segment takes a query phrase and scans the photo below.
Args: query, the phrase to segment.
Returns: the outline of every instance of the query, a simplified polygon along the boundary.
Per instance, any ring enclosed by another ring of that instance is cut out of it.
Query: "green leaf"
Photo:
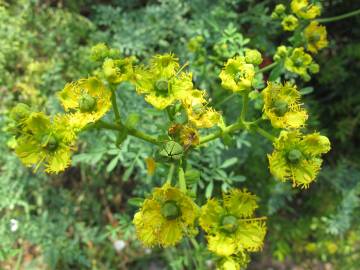
[[[283,65],[279,63],[280,64],[277,64],[275,68],[271,71],[269,77],[269,81],[275,81],[279,76],[280,78],[280,76],[283,71]]]
[[[106,172],[110,173],[110,172],[114,170],[114,169],[118,163],[119,159],[119,156],[116,156],[116,157],[112,159],[109,163],[106,168]]]
[[[208,185],[205,192],[205,196],[206,198],[210,198],[212,195],[213,190],[214,186],[214,182],[212,180]]]
[[[144,198],[137,197],[133,197],[129,199],[128,199],[127,203],[133,206],[140,207],[141,207],[142,203],[143,205],[144,199]]]
[[[311,87],[307,87],[303,88],[299,91],[301,95],[306,95],[312,93],[314,90],[314,88],[310,86]]]
[[[221,164],[220,168],[227,168],[237,163],[238,162],[238,158],[234,157],[229,159],[228,159],[224,161],[222,165]]]

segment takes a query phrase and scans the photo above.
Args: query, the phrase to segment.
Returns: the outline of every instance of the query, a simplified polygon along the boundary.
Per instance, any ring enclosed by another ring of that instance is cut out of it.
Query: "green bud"
[[[94,61],[102,61],[107,57],[109,49],[108,48],[105,43],[99,43],[91,48],[91,59]]]
[[[255,50],[247,49],[245,53],[245,58],[246,62],[252,64],[257,65],[261,64],[263,60],[261,54],[258,50]]]
[[[279,4],[275,6],[274,12],[279,15],[283,14],[285,12],[286,8],[283,4]]]
[[[165,219],[166,218],[168,220],[173,220],[179,217],[181,214],[180,208],[178,206],[175,201],[169,200],[164,203],[161,208],[161,213]]]
[[[273,105],[274,105],[274,111],[277,116],[281,117],[285,115],[285,114],[288,110],[288,103],[284,101],[280,100],[276,100],[278,101],[275,101]]]
[[[158,92],[163,93],[167,93],[168,91],[168,80],[164,79],[160,79],[155,82],[155,90]]]
[[[316,63],[312,63],[309,67],[309,71],[313,74],[315,74],[319,72],[320,70],[320,66]]]
[[[230,233],[234,233],[238,227],[238,220],[235,216],[231,215],[227,215],[223,217],[221,221],[222,228],[227,232]]]
[[[168,141],[170,142],[166,142],[162,149],[159,151],[159,155],[167,160],[167,161],[180,160],[183,154],[184,150],[182,146],[178,143],[174,141]]]
[[[55,151],[58,148],[59,144],[56,138],[52,135],[47,135],[45,136],[44,136],[41,143],[42,145],[42,147],[51,152]]]
[[[31,113],[30,108],[29,106],[23,103],[19,103],[11,110],[10,114],[10,118],[15,121],[18,122],[26,119],[30,114]]]
[[[83,94],[82,94],[78,101],[78,104],[81,112],[91,112],[95,110],[96,108],[96,99],[90,95],[86,93],[85,93]]]
[[[288,160],[292,163],[296,163],[300,161],[301,160],[303,156],[302,154],[299,150],[295,149],[289,151],[287,156]]]

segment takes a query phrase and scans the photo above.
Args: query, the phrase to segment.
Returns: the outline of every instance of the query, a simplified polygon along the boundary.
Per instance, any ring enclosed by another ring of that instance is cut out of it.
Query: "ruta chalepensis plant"
[[[116,133],[120,144],[129,135],[152,144],[157,151],[151,162],[168,164],[169,173],[162,186],[155,188],[150,196],[143,201],[133,220],[138,238],[147,247],[157,246],[168,247],[178,244],[185,236],[194,241],[201,228],[207,240],[208,248],[216,257],[219,269],[239,269],[249,262],[249,253],[261,251],[266,233],[266,217],[260,217],[255,214],[259,199],[246,189],[231,189],[220,198],[211,198],[203,205],[198,205],[198,200],[189,193],[187,184],[186,159],[195,148],[206,147],[210,141],[235,135],[242,130],[259,134],[273,144],[273,152],[268,154],[269,170],[277,181],[291,181],[293,188],[308,188],[315,179],[321,167],[322,155],[330,151],[330,143],[327,137],[317,132],[311,133],[304,131],[309,115],[295,82],[297,76],[306,81],[319,71],[319,65],[314,62],[313,55],[328,45],[325,27],[315,18],[321,14],[321,7],[306,0],[293,0],[288,8],[283,5],[277,5],[271,17],[282,20],[281,24],[286,33],[293,33],[289,44],[281,44],[273,57],[275,61],[261,69],[262,55],[258,50],[247,49],[226,61],[219,74],[219,80],[224,89],[242,100],[242,107],[235,122],[227,124],[221,112],[212,107],[208,94],[194,85],[191,72],[187,71],[188,63],[181,64],[178,58],[172,53],[156,55],[143,65],[134,57],[121,57],[118,51],[100,43],[93,47],[91,57],[100,67],[90,76],[68,84],[56,95],[65,112],[52,116],[34,110],[26,104],[20,103],[13,108],[9,116],[12,121],[9,129],[15,137],[11,145],[22,162],[35,171],[43,169],[48,173],[60,173],[71,165],[71,155],[76,149],[76,142],[79,134],[93,128],[110,130]],[[132,83],[136,92],[151,106],[167,115],[169,129],[149,134],[136,127],[137,117],[124,119],[119,111],[116,95],[122,82]],[[248,109],[253,99],[261,99],[262,113],[255,119],[249,119]],[[263,89],[256,88],[256,80],[271,69],[271,74]],[[111,110],[114,116],[113,121],[104,121],[103,117]],[[281,73],[286,71],[295,77],[282,81]],[[266,120],[272,126],[271,131],[264,128]]]

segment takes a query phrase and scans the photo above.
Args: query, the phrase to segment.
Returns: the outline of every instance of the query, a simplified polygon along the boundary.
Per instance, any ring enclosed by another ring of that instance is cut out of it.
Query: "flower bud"
[[[168,220],[173,220],[179,217],[181,214],[180,208],[177,205],[175,201],[169,200],[164,203],[161,208],[161,213],[165,219],[166,218]]]
[[[283,14],[285,12],[286,8],[283,4],[279,4],[275,6],[274,12],[279,15]]]
[[[320,70],[320,66],[316,63],[312,63],[309,67],[309,71],[313,74],[315,74],[319,72]]]
[[[96,99],[90,95],[86,93],[85,93],[81,95],[78,101],[79,108],[81,112],[85,113],[87,112],[91,112],[95,110],[96,106]]]
[[[180,160],[183,154],[184,150],[182,146],[178,143],[174,141],[168,141],[170,142],[166,142],[162,149],[159,152],[160,157],[162,157],[165,161],[170,162],[176,160]]]
[[[18,103],[11,111],[10,114],[10,118],[15,121],[18,122],[25,120],[30,114],[31,113],[30,108],[27,104],[22,103]]]
[[[263,60],[261,54],[258,50],[255,50],[247,49],[245,53],[245,59],[247,63],[257,65],[261,64]]]
[[[225,231],[231,233],[235,232],[238,227],[238,222],[236,217],[232,215],[227,215],[222,218],[221,223],[222,226]]]
[[[287,156],[288,160],[292,163],[296,163],[300,161],[301,160],[303,156],[302,154],[299,150],[295,149],[289,151]]]

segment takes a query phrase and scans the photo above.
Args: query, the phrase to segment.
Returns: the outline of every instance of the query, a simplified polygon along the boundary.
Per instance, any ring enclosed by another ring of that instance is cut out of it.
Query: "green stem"
[[[200,139],[200,145],[208,142],[218,138],[226,134],[234,132],[243,128],[243,123],[241,123],[240,122],[228,126],[223,129],[202,137]]]
[[[124,129],[126,129],[129,135],[136,137],[145,141],[147,141],[154,144],[160,144],[161,142],[156,139],[156,138],[152,136],[142,132],[133,128],[129,128],[129,127],[123,125],[113,124],[106,122],[102,120],[100,120],[97,122],[97,126],[103,128],[111,130],[116,130],[121,131]]]
[[[243,123],[247,122],[246,121],[246,115],[248,110],[249,98],[248,92],[244,92],[242,95],[242,108],[240,116],[240,121]]]
[[[279,63],[275,62],[271,64],[266,66],[266,67],[260,69],[255,73],[264,73],[274,68],[274,67]]]
[[[171,185],[171,183],[174,173],[175,168],[175,164],[173,162],[170,166],[166,182],[167,183]]]
[[[270,140],[271,141],[275,141],[276,137],[275,137],[271,134],[265,130],[259,127],[260,126],[255,126],[254,129],[255,131],[264,137]]]
[[[266,217],[260,217],[256,218],[252,218],[240,219],[240,221],[252,221],[265,220],[268,218]]]
[[[180,190],[184,192],[185,194],[187,191],[186,182],[185,178],[185,174],[183,169],[181,165],[179,167],[178,174],[179,184]]]
[[[229,100],[235,96],[236,96],[237,93],[233,93],[228,96],[224,98],[214,105],[214,107],[218,107],[224,103],[225,103]]]
[[[112,94],[111,96],[111,100],[113,109],[114,111],[116,124],[117,122],[120,126],[121,124],[121,119],[119,110],[117,104],[116,94],[114,89],[112,88],[111,89]]]
[[[337,16],[326,18],[322,18],[315,20],[318,21],[320,23],[325,23],[332,22],[348,18],[354,16],[355,16],[360,14],[360,9],[353,11]]]

